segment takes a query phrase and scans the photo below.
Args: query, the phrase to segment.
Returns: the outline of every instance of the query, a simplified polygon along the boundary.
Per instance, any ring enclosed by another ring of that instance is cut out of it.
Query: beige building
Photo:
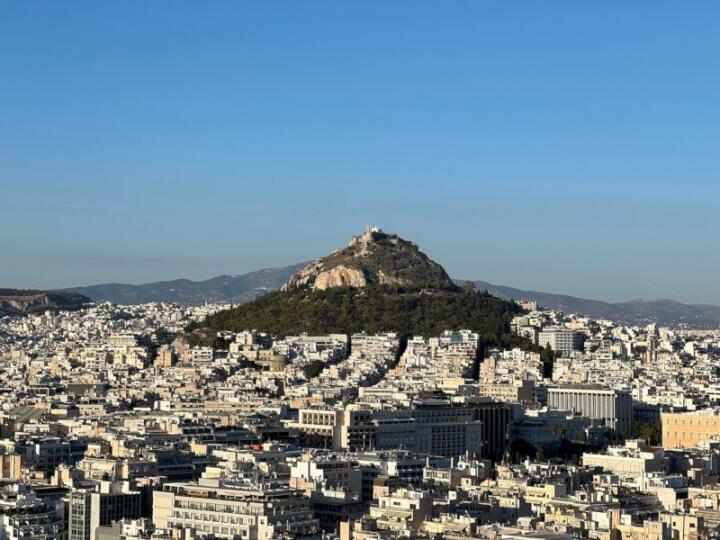
[[[301,441],[304,445],[309,446],[324,447],[328,449],[337,449],[341,448],[341,432],[340,428],[343,416],[343,411],[339,410],[323,408],[308,408],[304,409],[300,409],[297,422],[288,423],[288,427],[297,429],[300,433]]]
[[[591,467],[595,466],[602,467],[605,471],[614,473],[622,479],[636,479],[645,489],[648,473],[656,473],[665,471],[667,463],[663,448],[647,447],[635,440],[628,440],[624,446],[609,447],[605,453],[584,453],[582,459],[583,465]]]
[[[21,456],[17,454],[0,454],[0,480],[10,480],[19,479],[21,475]]]
[[[432,514],[432,498],[428,492],[401,488],[390,494],[379,496],[376,504],[370,505],[370,516],[375,522],[378,529],[388,531],[400,537],[408,537],[415,536],[426,518]]]
[[[98,480],[128,480],[141,477],[152,477],[158,475],[158,465],[157,461],[148,459],[140,459],[105,457],[84,457],[76,467],[83,472],[86,478]]]
[[[485,382],[477,385],[479,395],[487,397],[501,402],[512,403],[517,403],[525,401],[529,401],[533,399],[534,382],[529,380],[520,380],[509,384],[500,384],[493,382]]]
[[[170,483],[163,486],[163,491],[154,492],[153,521],[156,527],[171,529],[181,532],[190,531],[202,536],[212,535],[216,538],[223,539],[243,538],[249,540],[266,540],[283,535],[294,538],[315,534],[319,529],[319,522],[314,517],[311,501],[297,490],[269,482],[259,483],[240,482],[234,483],[221,480],[203,479],[198,483]]]
[[[664,524],[671,532],[671,537],[675,540],[696,540],[705,536],[702,531],[703,527],[703,519],[697,516],[686,514],[662,513],[660,516],[660,522]]]
[[[632,524],[632,522],[622,523],[617,524],[612,531],[617,531],[621,536],[622,540],[665,540],[668,536],[667,530],[664,524],[660,522],[646,520],[640,524]],[[612,533],[608,533],[609,538],[613,538]]]
[[[165,346],[160,347],[154,360],[154,367],[170,367],[174,365],[176,360],[176,355],[172,349],[165,345]]]

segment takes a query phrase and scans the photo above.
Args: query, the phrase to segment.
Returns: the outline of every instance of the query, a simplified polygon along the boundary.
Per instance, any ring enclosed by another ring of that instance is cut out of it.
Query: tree
[[[309,378],[308,379],[316,377],[322,372],[325,366],[324,362],[320,360],[314,360],[304,368],[305,375]]]
[[[158,345],[166,345],[172,343],[172,337],[168,331],[164,327],[160,327],[155,330],[154,335],[155,340]]]
[[[188,325],[187,332],[201,334],[222,331],[238,331],[254,328],[279,336],[294,335],[304,332],[313,334],[342,333],[351,334],[363,330],[370,333],[394,331],[402,335],[437,335],[447,329],[471,329],[480,335],[483,346],[511,345],[529,348],[533,346],[529,341],[509,333],[510,319],[522,311],[518,306],[487,294],[469,291],[424,290],[411,287],[373,285],[360,288],[341,287],[323,290],[296,289],[271,293],[251,302],[213,315],[200,322]]]
[[[521,438],[517,438],[512,440],[509,446],[509,454],[511,458],[511,461],[516,462],[525,458],[526,457],[534,458],[537,454],[537,449],[532,444]]]
[[[661,431],[660,427],[657,423],[635,422],[633,428],[633,437],[645,440],[649,445],[654,445],[660,444],[661,438]]]
[[[541,360],[543,364],[543,377],[547,378],[551,378],[553,373],[554,361],[556,356],[555,351],[553,351],[549,344],[546,347],[540,350],[540,354]]]

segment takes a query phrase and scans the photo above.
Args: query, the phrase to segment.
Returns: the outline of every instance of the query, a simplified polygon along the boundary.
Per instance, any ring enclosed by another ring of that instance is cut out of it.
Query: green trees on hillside
[[[204,333],[230,330],[256,329],[280,336],[304,333],[314,334],[395,331],[402,335],[437,335],[446,329],[469,329],[479,333],[484,345],[527,345],[526,341],[510,333],[509,324],[512,317],[523,311],[517,304],[505,301],[484,292],[477,292],[469,288],[446,290],[392,287],[386,286],[371,286],[362,288],[335,288],[322,291],[305,289],[271,293],[252,302],[216,314],[199,323],[190,326],[188,330]]]

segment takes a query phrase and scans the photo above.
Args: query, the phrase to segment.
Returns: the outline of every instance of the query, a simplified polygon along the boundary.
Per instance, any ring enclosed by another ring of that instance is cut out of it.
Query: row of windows
[[[693,426],[702,427],[708,427],[719,428],[720,424],[719,419],[675,419],[666,417],[663,421],[667,425]]]
[[[221,503],[188,501],[179,499],[176,503],[176,507],[185,509],[200,510],[211,512],[244,514],[249,515],[259,515],[264,514],[264,510],[262,506],[244,505],[232,505]],[[275,511],[279,513],[288,513],[308,510],[309,505],[305,502],[300,502],[297,504],[289,504],[275,507]]]
[[[668,432],[670,431],[666,432],[664,436],[668,437],[677,438],[691,438],[695,436],[696,437],[702,434],[683,432]]]
[[[256,521],[251,517],[246,518],[224,515],[219,516],[215,515],[204,514],[185,512],[175,511],[173,515],[177,518],[198,521],[209,521],[221,523],[227,523],[237,525],[252,525]]]
[[[239,530],[226,527],[215,526],[209,525],[194,525],[191,529],[199,532],[212,533],[216,535],[220,535],[221,534],[226,536],[231,535],[239,535],[243,537],[248,537],[248,531],[243,529],[239,529]],[[184,528],[188,525],[181,523],[175,523],[174,525]]]

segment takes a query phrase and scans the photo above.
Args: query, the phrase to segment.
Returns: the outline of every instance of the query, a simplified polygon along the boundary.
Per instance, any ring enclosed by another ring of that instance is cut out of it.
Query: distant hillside
[[[685,304],[669,299],[635,300],[619,303],[612,303],[558,294],[547,293],[492,284],[484,281],[473,281],[477,288],[486,290],[490,293],[504,299],[525,299],[537,301],[544,308],[560,310],[569,313],[578,313],[597,319],[605,319],[632,324],[645,324],[653,322],[663,325],[672,326],[686,325],[694,327],[716,327],[720,325],[720,307],[702,304]]]
[[[0,315],[19,315],[38,312],[43,312],[49,310],[69,310],[78,309],[90,302],[89,298],[80,294],[69,292],[32,290],[0,289]]]
[[[264,269],[236,276],[224,275],[201,281],[181,279],[137,285],[114,283],[74,288],[70,290],[87,296],[95,301],[108,301],[118,304],[136,304],[150,302],[163,302],[198,305],[208,302],[217,302],[240,303],[249,301],[262,294],[276,290],[296,272],[303,267],[305,262],[285,267]]]

